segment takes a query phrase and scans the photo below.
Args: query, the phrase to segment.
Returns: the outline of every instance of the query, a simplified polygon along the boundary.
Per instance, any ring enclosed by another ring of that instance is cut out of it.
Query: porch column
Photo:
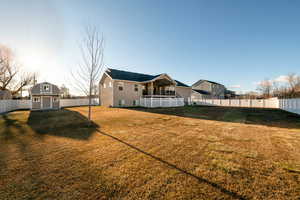
[[[174,89],[175,97],[176,99],[176,85],[174,85]]]
[[[150,95],[153,95],[154,86],[153,88],[153,82],[151,82],[150,85]]]

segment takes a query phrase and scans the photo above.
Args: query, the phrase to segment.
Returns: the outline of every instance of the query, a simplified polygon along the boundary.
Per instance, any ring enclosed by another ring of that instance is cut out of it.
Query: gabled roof
[[[177,86],[186,87],[191,87],[177,80],[175,80],[177,84]]]
[[[194,91],[200,94],[208,95],[212,94],[210,92],[203,90],[191,89]]]
[[[150,81],[162,75],[166,75],[165,74],[151,75],[139,73],[132,72],[120,70],[109,68],[106,71],[106,72],[112,79],[123,80],[131,81],[142,82]],[[190,87],[189,86],[179,81],[175,80],[177,84],[177,86],[188,87]]]
[[[201,79],[200,80],[193,84],[192,86],[194,86],[200,84],[204,82],[208,82],[212,84],[220,85],[224,86],[222,84],[212,81]]]
[[[152,75],[137,73],[133,72],[125,71],[115,69],[107,68],[109,69],[105,72],[113,79],[124,80],[133,81],[142,82],[151,80],[159,76],[160,75]]]

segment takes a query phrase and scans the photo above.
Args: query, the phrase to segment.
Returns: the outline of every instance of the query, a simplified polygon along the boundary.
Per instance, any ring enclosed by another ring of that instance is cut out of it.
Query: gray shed
[[[32,87],[30,91],[32,106],[32,110],[42,110],[55,109],[59,109],[60,107],[59,103],[60,99],[60,93],[59,88],[55,85],[47,82],[43,82],[43,83],[36,84],[36,85]]]

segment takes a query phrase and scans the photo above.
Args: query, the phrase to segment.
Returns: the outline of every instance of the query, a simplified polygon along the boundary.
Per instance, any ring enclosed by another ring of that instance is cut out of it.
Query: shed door
[[[51,108],[51,97],[47,96],[43,96],[42,99],[42,107],[43,109],[47,109]]]

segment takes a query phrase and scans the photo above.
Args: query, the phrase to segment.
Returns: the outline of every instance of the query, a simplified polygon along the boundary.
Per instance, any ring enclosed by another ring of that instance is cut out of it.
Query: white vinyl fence
[[[31,100],[0,100],[0,113],[3,113],[12,111],[22,109],[30,109],[31,107]]]
[[[243,107],[262,108],[279,108],[279,101],[277,98],[273,98],[271,99],[263,99],[259,100],[255,99],[192,99],[192,104],[197,105],[203,105],[220,106],[239,107]]]
[[[279,102],[279,107],[280,109],[295,113],[299,114],[300,116],[300,98],[295,98],[293,99],[280,99]]]
[[[31,109],[31,100],[0,100],[0,113],[10,112],[11,111],[23,109]],[[88,99],[60,99],[60,107],[66,107],[79,106],[83,106],[88,105]],[[94,98],[93,100],[92,98],[92,105],[99,105],[99,100],[98,98]]]
[[[89,99],[60,99],[60,107],[67,107],[78,106],[82,106],[89,105]],[[99,105],[99,99],[97,98],[93,98],[92,101],[92,105]]]
[[[156,107],[177,107],[184,106],[184,98],[141,98],[139,104],[140,106],[145,107],[155,108]]]

